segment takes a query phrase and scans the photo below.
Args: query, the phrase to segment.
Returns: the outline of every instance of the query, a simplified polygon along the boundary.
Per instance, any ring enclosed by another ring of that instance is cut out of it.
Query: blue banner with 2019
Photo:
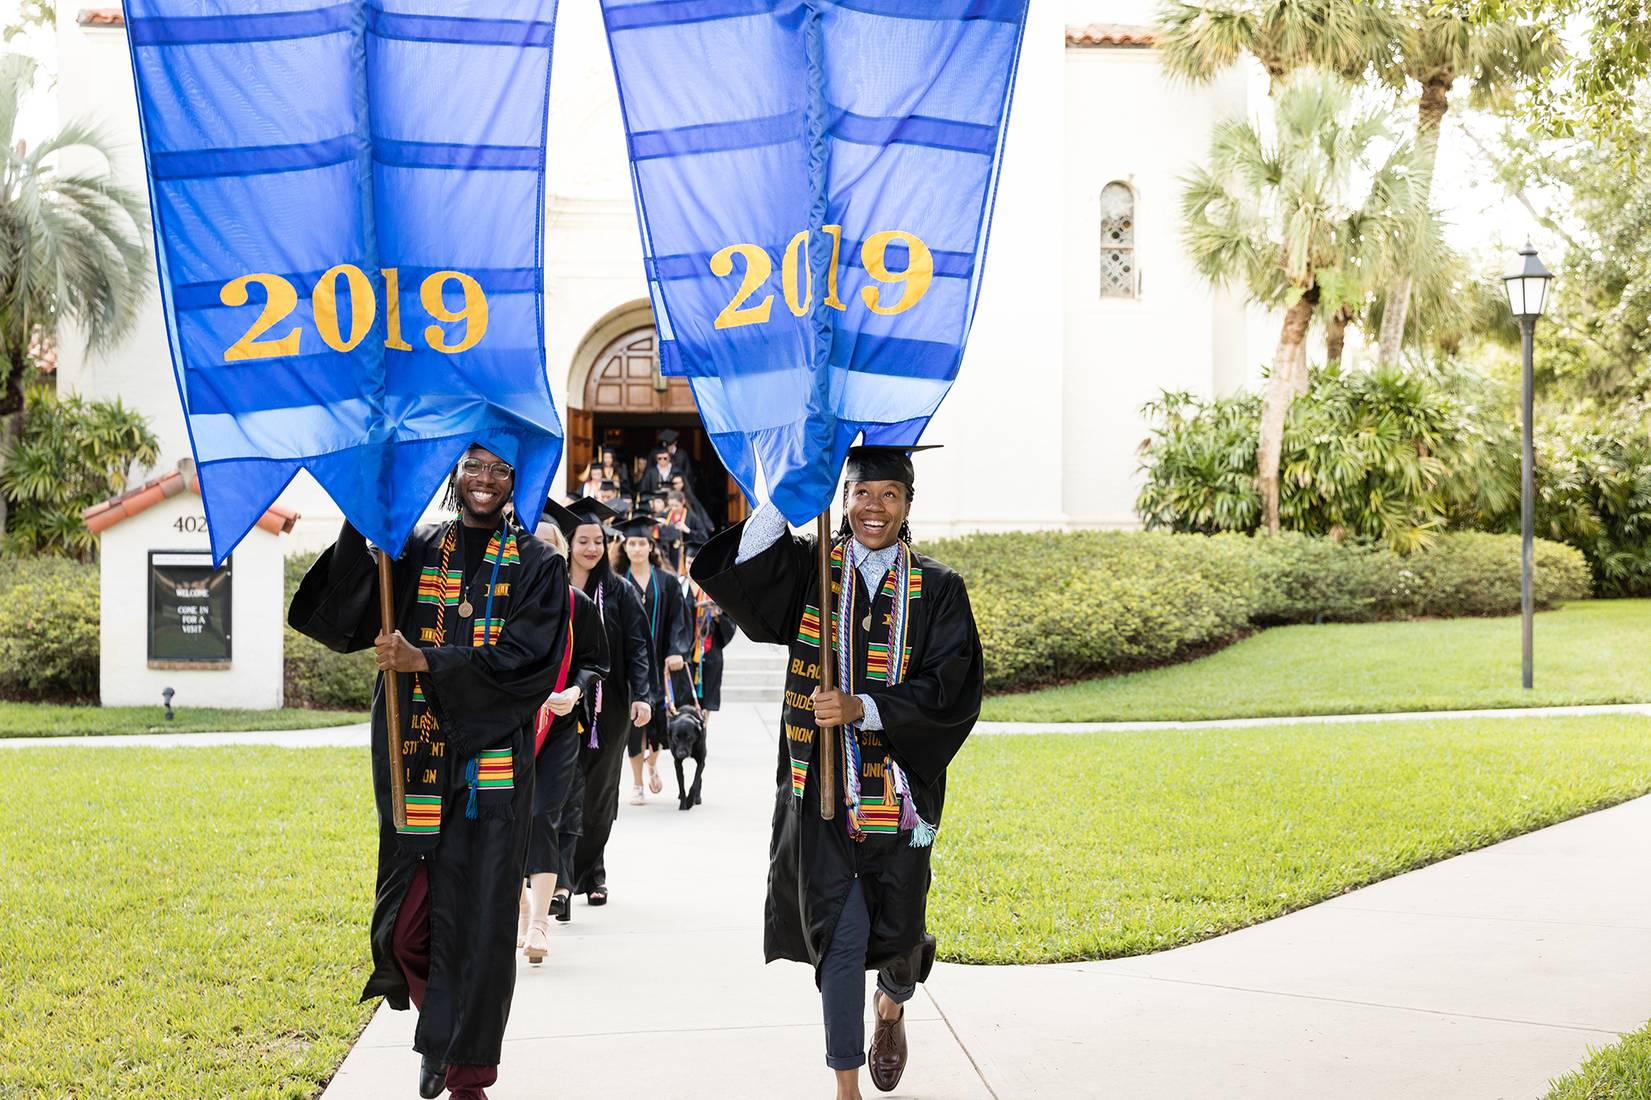
[[[555,0],[386,0],[321,3],[288,0],[129,0],[125,4],[174,370],[195,454],[216,558],[227,554],[301,468],[315,476],[356,526],[381,545],[400,547],[465,446],[479,441],[517,467],[518,509],[537,517],[560,457],[562,429],[550,396],[543,355],[542,298],[545,131]]]
[[[688,377],[704,422],[724,464],[754,498],[760,465],[772,499],[793,523],[805,523],[828,506],[848,447],[861,435],[868,443],[915,444],[957,376],[979,292],[1014,77],[1027,13],[1026,0],[601,0],[631,152],[632,177],[664,372]]]

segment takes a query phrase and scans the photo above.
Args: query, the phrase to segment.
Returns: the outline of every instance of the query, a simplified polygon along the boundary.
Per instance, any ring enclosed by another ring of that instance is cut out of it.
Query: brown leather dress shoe
[[[908,1048],[904,1026],[904,1011],[902,1006],[901,1015],[893,1020],[886,1020],[878,1013],[874,1032],[868,1055],[869,1076],[874,1086],[881,1092],[890,1092],[896,1088],[901,1078],[907,1059]]]

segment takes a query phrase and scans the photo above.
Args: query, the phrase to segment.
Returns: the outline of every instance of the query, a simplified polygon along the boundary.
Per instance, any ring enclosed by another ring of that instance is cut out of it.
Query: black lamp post
[[[1552,274],[1543,264],[1532,245],[1528,241],[1516,265],[1503,279],[1511,311],[1521,328],[1523,361],[1522,374],[1521,527],[1522,543],[1521,607],[1522,611],[1522,685],[1526,690],[1533,687],[1533,606],[1532,583],[1534,520],[1533,378],[1534,324],[1542,314]]]

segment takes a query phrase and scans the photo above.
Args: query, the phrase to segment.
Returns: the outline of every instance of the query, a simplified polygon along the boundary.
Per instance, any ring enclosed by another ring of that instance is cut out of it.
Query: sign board
[[[151,668],[230,669],[232,654],[231,624],[232,558],[214,570],[210,551],[149,551],[148,663]]]

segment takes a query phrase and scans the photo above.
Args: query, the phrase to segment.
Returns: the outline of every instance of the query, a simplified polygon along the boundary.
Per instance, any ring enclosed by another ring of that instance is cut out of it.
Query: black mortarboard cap
[[[689,530],[684,536],[683,543],[687,550],[691,552],[696,552],[706,544],[708,540],[705,536],[696,531]]]
[[[655,538],[655,530],[658,524],[652,517],[639,515],[622,520],[614,525],[623,538],[645,537],[651,539]]]
[[[676,430],[668,428],[661,431],[658,438],[662,444],[669,444],[678,440],[679,434]]]
[[[600,482],[599,490],[606,491],[618,491],[618,484],[614,481],[610,479],[605,479]]]
[[[919,451],[938,449],[939,445],[905,446],[861,445],[848,449],[844,472],[844,482],[877,481],[898,481],[910,486],[914,484],[914,468],[910,456]]]
[[[547,502],[544,517],[557,526],[570,541],[578,527],[589,524],[605,525],[616,519],[618,515],[605,504],[591,497],[583,497],[565,506],[553,500]]]

